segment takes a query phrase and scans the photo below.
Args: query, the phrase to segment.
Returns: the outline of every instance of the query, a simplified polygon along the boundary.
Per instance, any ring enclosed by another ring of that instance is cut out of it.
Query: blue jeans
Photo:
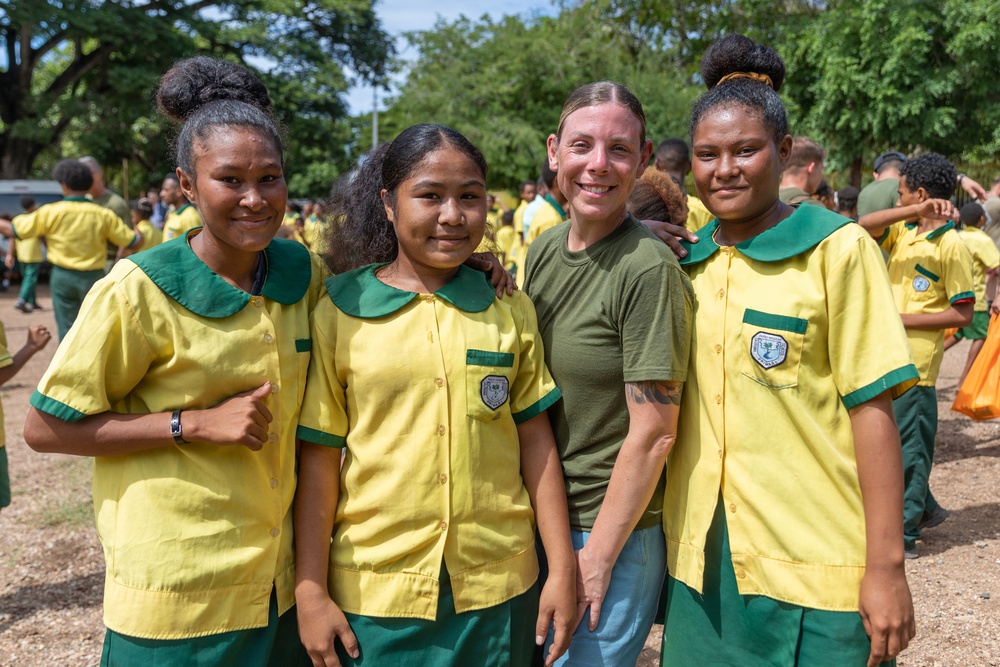
[[[623,667],[636,664],[652,626],[666,567],[665,539],[662,527],[658,526],[634,531],[627,540],[613,568],[610,583],[602,605],[599,623],[595,632],[588,631],[589,609],[574,634],[570,648],[555,664],[559,666],[605,667]],[[574,550],[581,550],[590,536],[589,532],[570,530]],[[548,655],[553,638],[551,631],[545,642],[544,655]]]

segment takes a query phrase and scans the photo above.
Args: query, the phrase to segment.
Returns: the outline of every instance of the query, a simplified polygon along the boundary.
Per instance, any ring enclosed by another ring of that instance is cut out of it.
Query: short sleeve
[[[974,284],[971,270],[973,259],[965,245],[955,233],[949,233],[952,237],[951,242],[942,245],[942,265],[944,272],[943,280],[946,293],[951,304],[975,298],[974,289]]]
[[[854,247],[833,266],[827,280],[829,323],[829,355],[834,381],[844,404],[849,409],[873,399],[889,389],[896,398],[920,379],[910,353],[909,343],[894,301],[884,260],[876,245],[867,237],[859,236]]]
[[[13,359],[9,351],[6,333],[2,323],[0,323],[0,368],[8,366],[13,363]]]
[[[24,214],[13,217],[12,223],[15,239],[29,239],[44,235],[45,231],[44,224],[46,217],[43,212],[36,211],[32,214]]]
[[[898,222],[890,225],[885,229],[882,235],[878,240],[878,246],[887,253],[891,254],[894,247],[900,236],[905,229],[905,222]]]
[[[301,440],[329,447],[341,448],[345,447],[348,428],[348,418],[346,408],[346,388],[340,380],[336,366],[335,347],[337,324],[337,309],[329,298],[322,299],[313,314],[312,330],[313,346],[301,413],[296,435]]]
[[[533,304],[523,292],[515,292],[510,298],[515,299],[514,316],[519,320],[515,322],[519,335],[519,353],[517,363],[517,370],[510,393],[510,406],[513,419],[517,423],[523,423],[545,411],[561,398],[561,394],[544,362],[544,349]]]
[[[634,382],[654,380],[684,382],[687,373],[692,335],[693,292],[689,279],[677,264],[665,261],[644,271],[624,288],[617,313],[623,354],[624,382]]]
[[[65,421],[74,421],[110,410],[112,405],[118,404],[142,381],[154,359],[154,353],[120,285],[111,277],[97,282],[85,298],[75,324],[60,344],[52,361],[30,401],[35,408]]]
[[[107,234],[108,239],[111,243],[120,247],[129,247],[136,241],[137,237],[136,233],[125,224],[114,212],[109,209],[105,209],[111,215],[107,216],[108,231]]]
[[[1000,266],[1000,251],[989,237],[984,237],[978,245],[980,258],[987,269],[992,270]]]

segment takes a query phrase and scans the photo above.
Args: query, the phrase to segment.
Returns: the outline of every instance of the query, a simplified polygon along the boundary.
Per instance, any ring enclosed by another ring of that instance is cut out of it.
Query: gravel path
[[[1,390],[7,426],[7,443],[14,497],[12,506],[0,513],[0,666],[98,665],[104,630],[101,619],[103,584],[103,558],[94,528],[89,492],[90,460],[64,456],[36,454],[25,446],[20,433],[29,397],[56,348],[54,341]],[[1000,421],[977,423],[950,411],[956,377],[964,362],[967,342],[947,352],[939,384],[940,426],[932,483],[937,499],[953,513],[943,525],[925,532],[918,560],[907,562],[907,571],[916,606],[918,636],[899,660],[901,667],[1000,666],[1000,434]],[[55,330],[51,309],[26,315],[13,309],[16,293],[0,293],[0,318],[5,324],[10,347],[15,351],[23,344],[29,323],[44,323]],[[659,631],[655,627],[639,664],[644,667],[658,665]],[[40,286],[40,301],[50,304],[46,286]]]

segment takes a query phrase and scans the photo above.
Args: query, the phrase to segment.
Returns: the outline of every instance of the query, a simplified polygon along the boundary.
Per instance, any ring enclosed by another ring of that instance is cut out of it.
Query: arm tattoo
[[[637,404],[651,403],[680,405],[683,383],[675,381],[641,381],[626,383],[627,397]]]

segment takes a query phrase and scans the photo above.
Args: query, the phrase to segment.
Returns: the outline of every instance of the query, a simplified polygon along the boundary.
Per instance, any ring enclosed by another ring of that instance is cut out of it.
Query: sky
[[[514,14],[523,15],[544,14],[549,15],[556,13],[556,9],[551,0],[506,0],[502,2],[483,0],[436,0],[425,5],[419,0],[378,0],[374,6],[386,32],[397,37],[397,46],[403,58],[414,59],[419,55],[412,49],[406,50],[406,42],[400,36],[403,32],[430,29],[440,17],[451,22],[461,15],[475,19],[487,14],[496,19],[504,15]],[[368,112],[372,109],[373,91],[372,86],[355,86],[348,91],[347,100],[350,113],[354,115]],[[379,91],[380,109],[386,108],[382,100],[385,95],[384,91]]]

